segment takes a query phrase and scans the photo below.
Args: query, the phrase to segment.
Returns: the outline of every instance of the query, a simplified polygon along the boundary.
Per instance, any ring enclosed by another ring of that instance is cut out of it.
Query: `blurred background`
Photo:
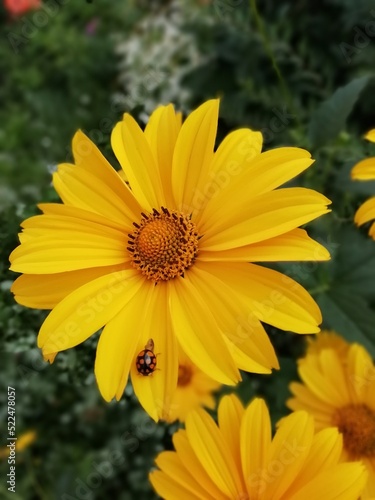
[[[324,243],[335,256],[333,263],[277,266],[308,288],[323,309],[326,327],[334,328],[350,340],[361,341],[374,356],[375,244],[353,226],[352,217],[360,202],[375,192],[375,182],[359,184],[350,181],[349,170],[360,159],[375,152],[363,139],[363,134],[375,125],[375,87],[372,79],[375,59],[375,1],[363,0],[285,0],[256,2],[252,0],[44,0],[0,0],[0,296],[1,360],[0,427],[6,426],[6,386],[15,386],[17,435],[29,436],[17,452],[16,493],[8,493],[5,478],[9,469],[4,448],[0,449],[0,497],[6,499],[94,499],[143,500],[156,498],[146,478],[158,451],[171,447],[171,436],[178,425],[155,424],[141,409],[128,386],[121,402],[106,404],[99,396],[93,373],[97,335],[72,350],[59,354],[52,366],[45,364],[36,346],[36,336],[46,313],[17,306],[9,290],[15,275],[8,271],[10,251],[16,246],[20,221],[36,213],[38,201],[59,201],[51,186],[51,174],[58,163],[71,160],[71,138],[78,128],[83,129],[117,168],[110,146],[111,129],[125,111],[132,113],[143,126],[157,104],[171,102],[185,114],[208,98],[221,97],[218,141],[231,129],[246,126],[263,131],[265,149],[289,144],[309,149],[317,160],[315,167],[298,180],[299,184],[317,189],[335,201],[333,214],[310,226],[310,233]],[[236,391],[246,403],[257,393],[266,397],[274,422],[287,412],[285,405],[289,381],[296,378],[296,359],[304,350],[304,338],[267,328],[281,361],[281,370],[270,376],[245,375]]]

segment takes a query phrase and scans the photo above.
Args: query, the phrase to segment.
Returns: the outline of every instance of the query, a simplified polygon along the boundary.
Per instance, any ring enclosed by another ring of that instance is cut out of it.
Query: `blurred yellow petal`
[[[299,411],[292,414],[282,421],[278,428],[270,446],[269,457],[270,470],[273,472],[272,481],[268,482],[262,498],[281,498],[291,485],[302,468],[306,459],[310,452],[314,433],[314,427],[313,418],[306,412]]]
[[[352,179],[357,180],[371,180],[375,179],[375,158],[367,158],[357,163],[353,168],[351,172]]]
[[[354,220],[357,225],[361,225],[373,219],[375,219],[375,197],[372,197],[362,204],[355,214]]]
[[[351,463],[340,464],[333,468],[323,471],[291,497],[287,500],[323,499],[326,500],[354,500],[360,497],[365,485],[367,477],[366,471],[362,464],[355,462]]]
[[[230,498],[239,498],[243,494],[241,476],[231,455],[228,446],[215,423],[209,415],[204,410],[197,410],[189,414],[186,420],[186,430],[188,438],[197,457],[213,481],[215,482],[222,492]]]
[[[180,458],[177,453],[166,451],[159,454],[156,460],[156,465],[167,475],[173,480],[180,484],[183,489],[191,494],[192,498],[207,499],[211,498],[216,499],[210,496],[204,488],[190,472]]]
[[[182,462],[188,466],[191,475],[197,479],[207,492],[208,498],[212,497],[216,500],[225,500],[227,498],[218,487],[215,481],[211,479],[204,467],[198,459],[190,443],[185,430],[178,430],[173,436],[173,443],[177,453],[179,456]]]
[[[202,500],[202,498],[198,496],[194,496],[191,491],[183,488],[180,483],[161,471],[155,470],[150,473],[149,478],[151,483],[157,492],[161,495],[164,500],[174,500],[178,499],[183,500]],[[209,500],[210,496],[206,499]]]
[[[231,455],[235,463],[238,470],[241,470],[241,438],[240,433],[241,427],[241,423],[244,413],[244,409],[242,404],[236,395],[232,394],[233,395],[224,396],[221,400],[218,409],[218,422],[220,430],[230,450]],[[243,487],[245,490],[245,486],[243,482]]]
[[[365,136],[366,139],[372,142],[375,142],[375,129],[371,129]]]
[[[317,433],[314,437],[310,452],[301,470],[292,485],[287,491],[288,496],[292,496],[307,484],[319,475],[322,470],[332,468],[339,462],[342,450],[342,437],[336,428],[327,428]]]
[[[262,399],[255,398],[246,409],[242,420],[241,429],[241,449],[242,467],[243,475],[246,481],[247,491],[250,498],[259,498],[263,489],[263,485],[259,475],[259,471],[263,471],[269,459],[272,435],[271,434],[271,423],[267,407]],[[251,453],[248,452],[251,448]]]

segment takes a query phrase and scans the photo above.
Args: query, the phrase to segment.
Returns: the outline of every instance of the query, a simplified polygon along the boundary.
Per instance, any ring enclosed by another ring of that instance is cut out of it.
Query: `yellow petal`
[[[173,403],[174,393],[177,385],[178,373],[178,351],[176,337],[172,329],[168,297],[168,284],[161,283],[156,286],[152,283],[152,288],[149,307],[146,303],[139,311],[139,316],[142,320],[142,326],[138,326],[142,332],[135,355],[144,348],[151,337],[154,343],[154,351],[157,358],[157,368],[150,376],[144,376],[139,374],[136,368],[135,357],[131,369],[132,382],[135,393],[140,402],[149,415],[156,421],[160,419],[168,419]]]
[[[341,392],[345,389],[338,387],[338,383],[336,383],[336,375],[334,369],[337,368],[337,363],[334,363],[332,370],[330,365],[323,365],[323,360],[333,361],[335,352],[328,350],[321,353],[329,356],[318,357],[315,355],[309,355],[299,361],[299,374],[306,386],[319,398],[327,404],[335,407],[347,404],[349,402],[347,397]]]
[[[220,219],[228,206],[227,199],[236,200],[236,206],[240,210],[245,209],[248,205],[250,200],[261,195],[272,191],[291,179],[310,166],[313,162],[310,153],[302,149],[289,147],[275,149],[255,156],[248,166],[242,170],[238,175],[225,176],[217,177],[214,190],[207,191],[209,200],[202,216],[202,220],[204,232],[208,230],[209,226],[217,220],[217,215]],[[201,192],[205,194],[204,187]]]
[[[353,402],[358,403],[368,402],[373,408],[375,411],[375,403],[373,398],[375,387],[375,366],[370,355],[363,346],[356,344],[351,344],[347,357],[347,373],[348,379],[347,383],[348,387],[351,392],[351,397]]]
[[[112,132],[111,141],[113,150],[125,173],[135,197],[145,210],[152,211],[153,208],[160,208],[160,206],[165,205],[165,201],[159,173],[156,161],[153,155],[147,139],[135,120],[130,115],[125,114],[123,120],[116,125]]]
[[[55,353],[76,346],[85,340],[113,318],[137,292],[144,280],[133,270],[124,270],[100,277],[82,286],[74,291],[58,304],[47,317],[42,326],[38,338],[38,347],[42,348],[44,354]]]
[[[133,226],[127,227],[125,221],[119,222],[96,213],[79,208],[59,203],[42,203],[37,206],[45,215],[52,216],[54,215],[75,218],[81,221],[88,221],[121,231],[127,231],[128,229],[132,230]]]
[[[204,220],[204,226],[199,232],[204,234],[199,243],[204,250],[224,250],[259,242],[288,232],[328,212],[326,205],[330,203],[328,199],[315,191],[304,188],[285,188],[259,196],[250,202],[248,197],[246,206],[240,207],[234,203],[231,211],[226,203],[225,210],[222,214],[217,213],[213,220]]]
[[[203,104],[190,114],[185,121],[182,126],[176,142],[173,160],[172,175],[172,186],[175,200],[179,209],[187,213],[195,212],[195,208],[192,203],[195,192],[200,190],[202,184],[203,186],[213,157],[213,150],[216,136],[219,104],[219,100],[209,100]]]
[[[311,448],[314,432],[314,425],[313,418],[306,412],[294,412],[284,419],[280,425],[274,437],[270,447],[269,462],[267,469],[269,479],[266,482],[265,489],[262,498],[266,499],[277,498],[281,498],[293,482],[295,478],[302,468]],[[319,498],[317,497],[304,497],[307,498]]]
[[[219,489],[216,483],[211,479],[206,470],[197,457],[189,441],[185,430],[178,430],[173,436],[173,443],[177,453],[183,463],[188,465],[191,475],[197,479],[198,481],[207,492],[208,498],[212,497],[216,500],[227,500],[227,498]]]
[[[366,201],[360,206],[355,215],[354,220],[357,225],[361,225],[373,219],[375,219],[375,197],[372,197]]]
[[[242,302],[233,297],[233,290],[214,275],[206,271],[203,263],[197,262],[189,273],[189,278],[194,285],[202,300],[210,304],[210,310],[214,313],[216,321],[223,332],[229,349],[239,368],[256,373],[270,373],[272,368],[278,368],[278,362],[272,345],[263,327],[259,321],[252,313],[247,301]]]
[[[190,494],[192,498],[207,499],[217,500],[214,497],[210,496],[207,492],[191,473],[188,471],[189,464],[184,464],[175,452],[166,451],[159,454],[156,460],[156,465],[169,477],[181,486],[181,488]]]
[[[222,141],[214,155],[206,181],[200,187],[195,189],[192,204],[197,214],[196,222],[200,222],[201,214],[209,201],[219,193],[221,188],[228,184],[232,178],[238,176],[251,165],[252,160],[261,153],[262,143],[262,136],[260,132],[255,132],[249,129],[239,129],[227,135]]]
[[[51,364],[53,363],[58,353],[54,353],[46,354],[42,353],[44,361],[49,362]]]
[[[262,399],[256,398],[251,403],[246,409],[242,420],[241,431],[241,451],[243,475],[246,481],[249,498],[259,498],[264,488],[263,483],[264,479],[261,474],[268,463],[272,436],[271,431],[271,423],[269,413],[265,403]]]
[[[94,144],[80,129],[73,137],[72,146],[75,164],[83,169],[87,172],[96,175],[99,186],[106,186],[107,193],[110,200],[114,195],[116,200],[121,202],[121,208],[127,215],[129,219],[134,220],[134,217],[138,217],[141,209],[133,194],[125,183],[119,177],[117,173]]]
[[[369,236],[371,236],[373,240],[374,239],[375,241],[375,221],[371,226],[369,230]]]
[[[141,321],[140,317],[142,313],[146,315],[150,312],[144,309],[150,290],[153,286],[149,281],[144,281],[141,287],[137,292],[115,317],[108,322],[101,334],[98,343],[95,364],[95,373],[99,389],[104,399],[108,402],[118,395],[117,400],[121,397],[127,382],[130,369],[135,357],[138,353],[139,340],[142,334]]]
[[[365,136],[366,139],[372,142],[375,142],[375,129],[371,129]]]
[[[323,500],[353,500],[359,498],[364,488],[366,482],[367,476],[365,469],[359,462],[348,463],[340,464],[328,470],[324,470],[311,481],[302,488],[294,495],[287,500],[325,499]]]
[[[244,414],[244,409],[242,404],[236,395],[231,395],[223,396],[218,407],[218,422],[221,434],[229,449],[232,457],[237,469],[240,471],[242,467],[241,462],[240,432],[242,419]],[[245,488],[244,483],[242,483],[244,490]]]
[[[211,251],[202,249],[199,253],[199,261],[206,261],[257,262],[288,261],[324,261],[330,259],[330,255],[326,248],[319,243],[309,237],[305,230],[298,228],[284,234],[256,243],[252,244],[220,251]]]
[[[342,436],[336,428],[328,428],[320,431],[314,436],[312,446],[309,454],[300,472],[291,486],[288,490],[287,495],[290,497],[304,487],[308,482],[313,481],[318,476],[321,471],[330,469],[331,468],[338,464],[341,455],[343,442],[342,440]]]
[[[165,500],[202,500],[201,497],[194,496],[191,492],[187,490],[183,487],[175,480],[166,474],[160,471],[156,470],[149,473],[149,479],[156,492]]]
[[[168,208],[172,210],[177,208],[173,197],[171,180],[173,155],[177,137],[181,127],[181,116],[175,113],[173,106],[170,104],[167,106],[160,106],[152,113],[145,129],[144,133],[152,151],[154,157],[157,161],[166,203]]]
[[[233,289],[233,297],[240,295],[242,301],[246,301],[251,304],[251,310],[260,321],[270,324],[284,330],[289,330],[299,333],[315,333],[319,332],[318,326],[322,320],[319,308],[305,289],[289,277],[273,270],[256,265],[243,263],[220,263],[204,262],[205,269],[217,277]]]
[[[53,184],[64,204],[99,214],[118,223],[130,226],[134,219],[134,215],[129,206],[137,207],[136,202],[131,200],[132,195],[128,193],[126,185],[114,171],[114,175],[117,176],[122,187],[122,192],[113,191],[110,186],[103,183],[103,180],[88,170],[66,163],[58,165],[58,170],[53,175]],[[128,197],[130,201],[130,206],[126,204]]]
[[[334,380],[334,385],[338,395],[337,401],[340,401],[340,406],[344,406],[351,403],[351,397],[349,393],[347,380],[345,370],[342,362],[336,350],[331,349],[324,349],[319,355],[321,367],[322,367],[322,375],[325,380]]]
[[[368,475],[368,479],[365,487],[362,493],[362,499],[374,499],[375,497],[375,461],[373,457],[371,461],[371,459],[363,459],[362,462],[365,467],[366,467]]]
[[[126,226],[121,229],[111,227],[105,224],[105,220],[100,223],[96,222],[63,215],[45,215],[32,216],[21,223],[24,232],[32,232],[32,230],[38,230],[41,235],[50,235],[52,239],[57,237],[63,231],[81,232],[90,236],[91,234],[100,235],[117,240],[120,239],[123,243],[127,238],[127,234],[130,229],[130,225],[127,229]]]
[[[240,474],[230,453],[228,446],[213,419],[204,410],[198,410],[190,413],[186,419],[186,430],[188,438],[195,453],[198,459],[209,475],[223,493],[230,498],[241,498],[240,496],[243,492]]]
[[[321,399],[311,392],[309,388],[302,384],[294,382],[292,382],[289,386],[291,392],[295,395],[295,399],[287,401],[287,406],[295,411],[297,401],[300,405],[298,409],[305,409],[305,410],[315,414],[318,413],[329,415],[332,413],[332,409],[325,404]],[[294,403],[293,405],[289,404],[292,400]]]
[[[9,257],[11,264],[10,270],[28,274],[52,274],[94,267],[113,266],[123,263],[129,262],[130,258],[123,241],[117,238],[109,238],[105,236],[91,234],[90,237],[78,231],[59,231],[52,240],[47,231],[45,236],[35,238],[25,242],[15,249]]]
[[[375,179],[375,158],[371,157],[363,160],[356,164],[351,171],[351,175],[352,179],[359,180],[370,180]]]
[[[222,334],[212,314],[201,299],[195,288],[186,276],[185,279],[181,278],[170,281],[170,305],[172,313],[172,321],[175,334],[182,348],[192,361],[196,365],[207,375],[221,383],[233,385],[240,380],[240,376],[226,345],[223,339]]]
[[[51,309],[57,305],[60,301],[74,290],[84,284],[105,274],[108,274],[116,271],[120,271],[124,267],[122,264],[118,266],[101,267],[85,269],[75,271],[43,275],[29,274],[22,275],[16,279],[11,288],[11,292],[15,295],[15,300],[20,304],[28,307],[40,309]]]

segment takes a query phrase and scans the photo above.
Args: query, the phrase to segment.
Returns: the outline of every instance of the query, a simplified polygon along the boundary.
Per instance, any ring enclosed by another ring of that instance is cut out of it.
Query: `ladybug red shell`
[[[140,351],[136,359],[136,366],[138,373],[144,376],[148,376],[154,372],[156,368],[157,362],[156,356],[153,351],[154,347],[154,343],[152,339],[149,339],[146,345],[144,350]]]

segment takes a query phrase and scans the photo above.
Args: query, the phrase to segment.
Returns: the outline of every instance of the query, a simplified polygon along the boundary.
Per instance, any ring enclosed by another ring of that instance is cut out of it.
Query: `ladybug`
[[[154,342],[150,338],[145,346],[144,350],[140,351],[136,359],[136,366],[138,373],[144,376],[147,376],[151,374],[155,371],[157,362],[156,356],[153,351],[154,349]]]

